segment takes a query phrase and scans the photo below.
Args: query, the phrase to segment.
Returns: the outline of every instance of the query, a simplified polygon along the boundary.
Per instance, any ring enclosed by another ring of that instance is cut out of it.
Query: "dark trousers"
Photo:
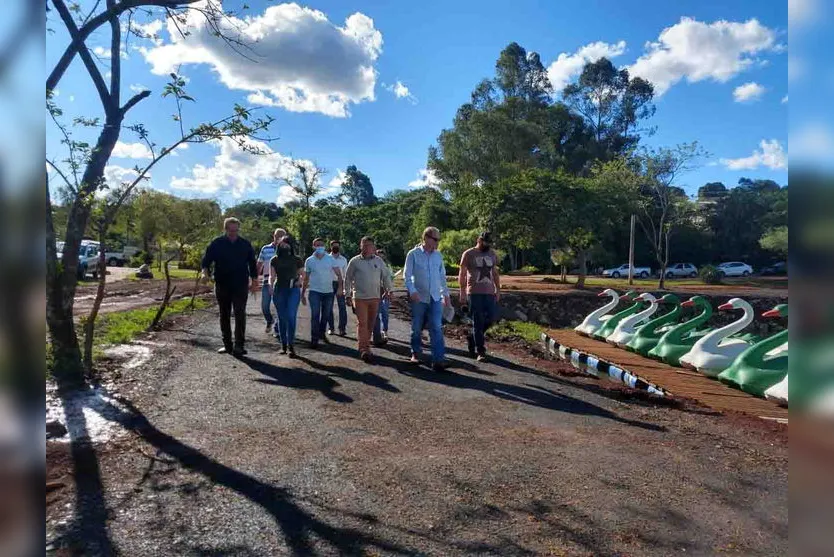
[[[474,339],[476,350],[479,354],[485,354],[485,332],[496,320],[498,308],[493,294],[469,294],[469,306],[473,324],[472,335]]]
[[[248,289],[245,285],[241,287],[233,287],[216,285],[215,292],[220,314],[220,325],[224,347],[232,347],[231,315],[234,311],[235,325],[234,346],[244,347],[245,339],[246,307],[248,296]]]
[[[337,294],[338,286],[338,281],[333,281],[333,286],[334,300],[338,308],[339,315],[338,326],[338,331],[340,332],[345,331],[347,323],[347,313],[345,296],[341,296]],[[330,329],[335,330],[334,323],[334,315],[335,311],[331,306],[331,310],[328,316],[327,324]]]

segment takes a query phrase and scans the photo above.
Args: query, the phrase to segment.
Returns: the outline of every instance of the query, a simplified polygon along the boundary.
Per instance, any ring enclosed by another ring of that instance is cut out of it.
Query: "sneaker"
[[[281,354],[287,354],[287,346],[286,344],[282,344]]]
[[[328,328],[326,333],[327,335],[331,335],[331,336],[335,334],[333,329],[332,328]]]
[[[272,322],[268,322],[266,323],[265,332],[268,334],[273,327],[273,323]]]
[[[389,340],[388,333],[387,331],[382,331],[382,337],[385,342],[386,342]]]
[[[233,349],[231,345],[227,345],[227,346],[222,347],[217,350],[217,353],[221,354],[225,354],[232,353]]]
[[[320,340],[324,343],[327,344],[330,344],[330,342],[329,338],[325,335],[324,334]],[[331,334],[333,333],[329,333],[327,334]]]
[[[475,342],[474,338],[472,334],[468,334],[470,335],[467,335],[467,342],[469,355],[472,357],[476,357],[476,351]]]
[[[421,364],[421,361],[417,354],[412,353],[412,354],[409,360],[409,363],[414,364]]]
[[[488,358],[486,353],[480,353],[482,354],[478,354],[476,358],[476,361],[481,362],[485,362],[487,359]]]

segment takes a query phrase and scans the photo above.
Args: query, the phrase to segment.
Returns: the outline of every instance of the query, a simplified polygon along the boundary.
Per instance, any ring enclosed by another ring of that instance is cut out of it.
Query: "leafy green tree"
[[[283,216],[284,210],[275,203],[256,199],[250,199],[229,207],[224,212],[224,216],[234,216],[243,221],[250,219],[260,219],[264,218],[271,222],[276,222]]]
[[[346,168],[344,181],[341,184],[342,196],[349,205],[358,206],[363,206],[372,205],[376,200],[370,178],[365,174],[357,169],[356,165],[351,165]]]
[[[468,230],[452,230],[444,231],[438,248],[441,252],[443,256],[444,262],[447,268],[452,267],[458,268],[463,252],[475,245],[479,232],[476,228]]]
[[[640,139],[640,134],[652,131],[641,128],[640,124],[655,114],[655,107],[653,103],[654,89],[650,82],[638,77],[630,77],[628,69],[618,69],[604,56],[597,61],[586,63],[577,81],[566,86],[562,92],[565,103],[583,117],[591,133],[595,149],[594,158],[606,160],[626,153],[637,145]]]
[[[786,258],[788,254],[788,226],[781,226],[769,230],[762,236],[759,242],[762,248],[766,250],[774,253],[782,257]]]

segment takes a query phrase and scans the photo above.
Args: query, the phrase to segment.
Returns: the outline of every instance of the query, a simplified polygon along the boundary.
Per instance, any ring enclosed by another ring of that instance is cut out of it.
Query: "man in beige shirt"
[[[392,282],[385,263],[377,254],[373,238],[365,236],[361,239],[360,244],[361,253],[350,260],[347,267],[345,281],[346,295],[351,296],[353,305],[358,322],[358,346],[361,360],[370,363],[372,359],[370,340],[377,317],[380,300],[380,284],[384,295],[388,295],[392,289]]]

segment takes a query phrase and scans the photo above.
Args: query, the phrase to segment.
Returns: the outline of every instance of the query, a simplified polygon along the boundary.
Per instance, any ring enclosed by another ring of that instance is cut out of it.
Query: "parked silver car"
[[[668,278],[677,278],[688,277],[693,278],[698,276],[698,269],[694,264],[688,263],[676,263],[667,267],[665,276]]]
[[[731,277],[734,276],[749,276],[753,274],[753,268],[748,264],[741,262],[727,262],[719,264],[717,268],[719,275]]]

